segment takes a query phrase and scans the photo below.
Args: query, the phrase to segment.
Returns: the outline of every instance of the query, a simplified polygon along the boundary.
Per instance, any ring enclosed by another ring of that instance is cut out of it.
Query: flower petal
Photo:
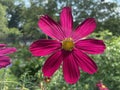
[[[41,28],[43,32],[51,37],[59,40],[63,40],[64,36],[65,36],[62,29],[61,28],[59,24],[58,24],[48,16],[46,14],[45,16],[41,16],[40,21],[39,19],[38,24],[39,28]]]
[[[61,48],[61,45],[58,41],[54,40],[38,40],[34,42],[30,45],[30,50],[33,55],[36,56],[44,56],[49,54]]]
[[[103,53],[106,47],[105,46],[104,42],[102,40],[92,39],[86,39],[78,41],[75,45],[76,47],[77,48],[81,50],[90,54],[99,54]]]
[[[60,21],[62,28],[65,33],[66,37],[69,37],[71,33],[73,27],[73,23],[72,12],[70,7],[64,7],[62,10],[62,11],[60,15]]]
[[[7,46],[5,45],[7,44],[0,44],[0,48],[3,47]]]
[[[12,53],[16,52],[16,48],[12,47],[8,47],[8,49],[6,46],[5,48],[1,48],[0,51],[0,56]]]
[[[75,59],[72,54],[73,53],[67,52],[64,53],[63,66],[63,70],[64,78],[67,83],[72,84],[76,83],[79,79],[80,77],[80,73],[78,64],[75,62]],[[67,56],[66,53],[69,53]]]
[[[72,36],[75,41],[80,39],[90,34],[95,30],[96,26],[96,22],[94,18],[89,18],[87,19],[78,26],[73,34],[73,36]]]
[[[81,69],[85,72],[89,73],[90,74],[95,74],[93,73],[97,72],[97,66],[95,62],[88,56],[82,52],[78,50],[75,50],[74,53],[74,57],[76,61],[79,65]]]
[[[5,56],[0,56],[0,68],[6,67],[7,66],[11,64],[10,59],[9,57]]]
[[[63,60],[62,53],[61,51],[57,51],[59,52],[55,53],[48,58],[45,63],[42,69],[43,73],[45,77],[51,77],[54,73],[60,66],[60,64],[61,64]]]

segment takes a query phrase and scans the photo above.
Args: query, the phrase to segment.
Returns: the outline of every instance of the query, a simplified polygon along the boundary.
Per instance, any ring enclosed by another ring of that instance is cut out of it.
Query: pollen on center
[[[67,51],[72,51],[73,47],[74,47],[74,43],[72,38],[65,38],[62,42],[62,49],[66,50]]]
[[[106,88],[106,86],[104,85],[102,85],[102,88]]]

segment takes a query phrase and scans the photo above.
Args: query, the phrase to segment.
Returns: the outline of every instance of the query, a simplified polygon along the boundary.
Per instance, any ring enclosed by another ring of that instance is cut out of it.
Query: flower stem
[[[2,81],[1,86],[1,90],[5,90],[5,82],[6,78],[5,80],[6,76],[6,68],[5,68],[2,75]]]

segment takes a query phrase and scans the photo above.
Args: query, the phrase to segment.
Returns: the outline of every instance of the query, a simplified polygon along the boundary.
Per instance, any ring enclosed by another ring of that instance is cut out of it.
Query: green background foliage
[[[0,90],[98,90],[96,86],[96,83],[100,80],[102,80],[105,85],[111,90],[120,90],[120,35],[120,13],[117,8],[120,8],[119,4],[117,0],[113,2],[104,2],[107,0],[27,0],[27,3],[23,0],[0,0],[0,43],[5,43],[9,46],[18,48],[17,52],[9,56],[12,58],[12,65],[9,66],[0,70]],[[80,70],[81,74],[81,78],[76,84],[72,85],[67,84],[64,80],[63,77],[62,69],[61,68],[51,77],[51,81],[48,83],[45,82],[41,69],[47,57],[33,57],[29,51],[29,45],[34,41],[42,38],[46,38],[46,37],[40,30],[37,25],[38,20],[40,16],[40,15],[47,14],[54,19],[54,20],[59,21],[59,14],[61,10],[64,6],[70,6],[72,7],[74,22],[74,27],[75,27],[86,18],[90,17],[94,17],[96,19],[97,23],[97,27],[95,31],[92,35],[89,36],[89,38],[93,38],[102,39],[105,41],[106,46],[106,50],[103,54],[99,55],[90,55],[94,60],[97,64],[99,69],[97,73],[90,75]]]

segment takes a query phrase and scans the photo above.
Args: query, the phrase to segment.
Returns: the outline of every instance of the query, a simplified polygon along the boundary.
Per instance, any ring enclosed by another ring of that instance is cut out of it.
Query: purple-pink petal
[[[11,64],[10,59],[8,56],[0,56],[0,68],[3,68]]]
[[[83,71],[88,73],[91,74],[95,74],[93,73],[97,72],[97,65],[96,64],[89,56],[78,50],[75,50],[74,53],[74,57],[76,61],[80,67]]]
[[[63,66],[63,72],[65,81],[70,84],[74,84],[75,83],[79,80],[80,76],[79,66],[78,65],[75,61],[75,59],[72,54],[74,53],[71,52],[66,52],[64,53]],[[65,54],[68,53],[67,55]]]
[[[5,45],[7,44],[0,44],[0,48],[3,47],[7,46]]]
[[[3,55],[10,54],[16,52],[16,48],[12,47],[7,47],[3,48],[0,48],[0,56]]]
[[[104,52],[105,48],[106,48],[104,43],[103,40],[91,39],[86,39],[82,40],[79,40],[75,45],[76,48],[83,51],[84,52],[91,54],[100,54]]]
[[[45,15],[43,17],[42,15],[38,22],[38,25],[41,30],[46,34],[51,37],[59,40],[63,40],[65,37],[64,33],[60,25],[50,18],[49,16]]]
[[[63,60],[62,52],[60,51],[59,51],[55,53],[48,58],[45,63],[42,69],[42,71],[45,77],[51,77],[60,66]]]
[[[72,31],[73,25],[73,21],[72,12],[70,7],[64,7],[61,12],[60,17],[60,22],[63,30],[66,36],[66,37],[70,37],[70,35]]]
[[[44,56],[52,53],[61,48],[61,45],[58,41],[54,40],[38,40],[34,42],[30,45],[30,50],[33,55],[36,56]]]
[[[72,38],[76,41],[82,38],[87,36],[93,32],[95,30],[96,26],[96,22],[94,18],[88,18],[78,26],[75,30],[72,36]]]

